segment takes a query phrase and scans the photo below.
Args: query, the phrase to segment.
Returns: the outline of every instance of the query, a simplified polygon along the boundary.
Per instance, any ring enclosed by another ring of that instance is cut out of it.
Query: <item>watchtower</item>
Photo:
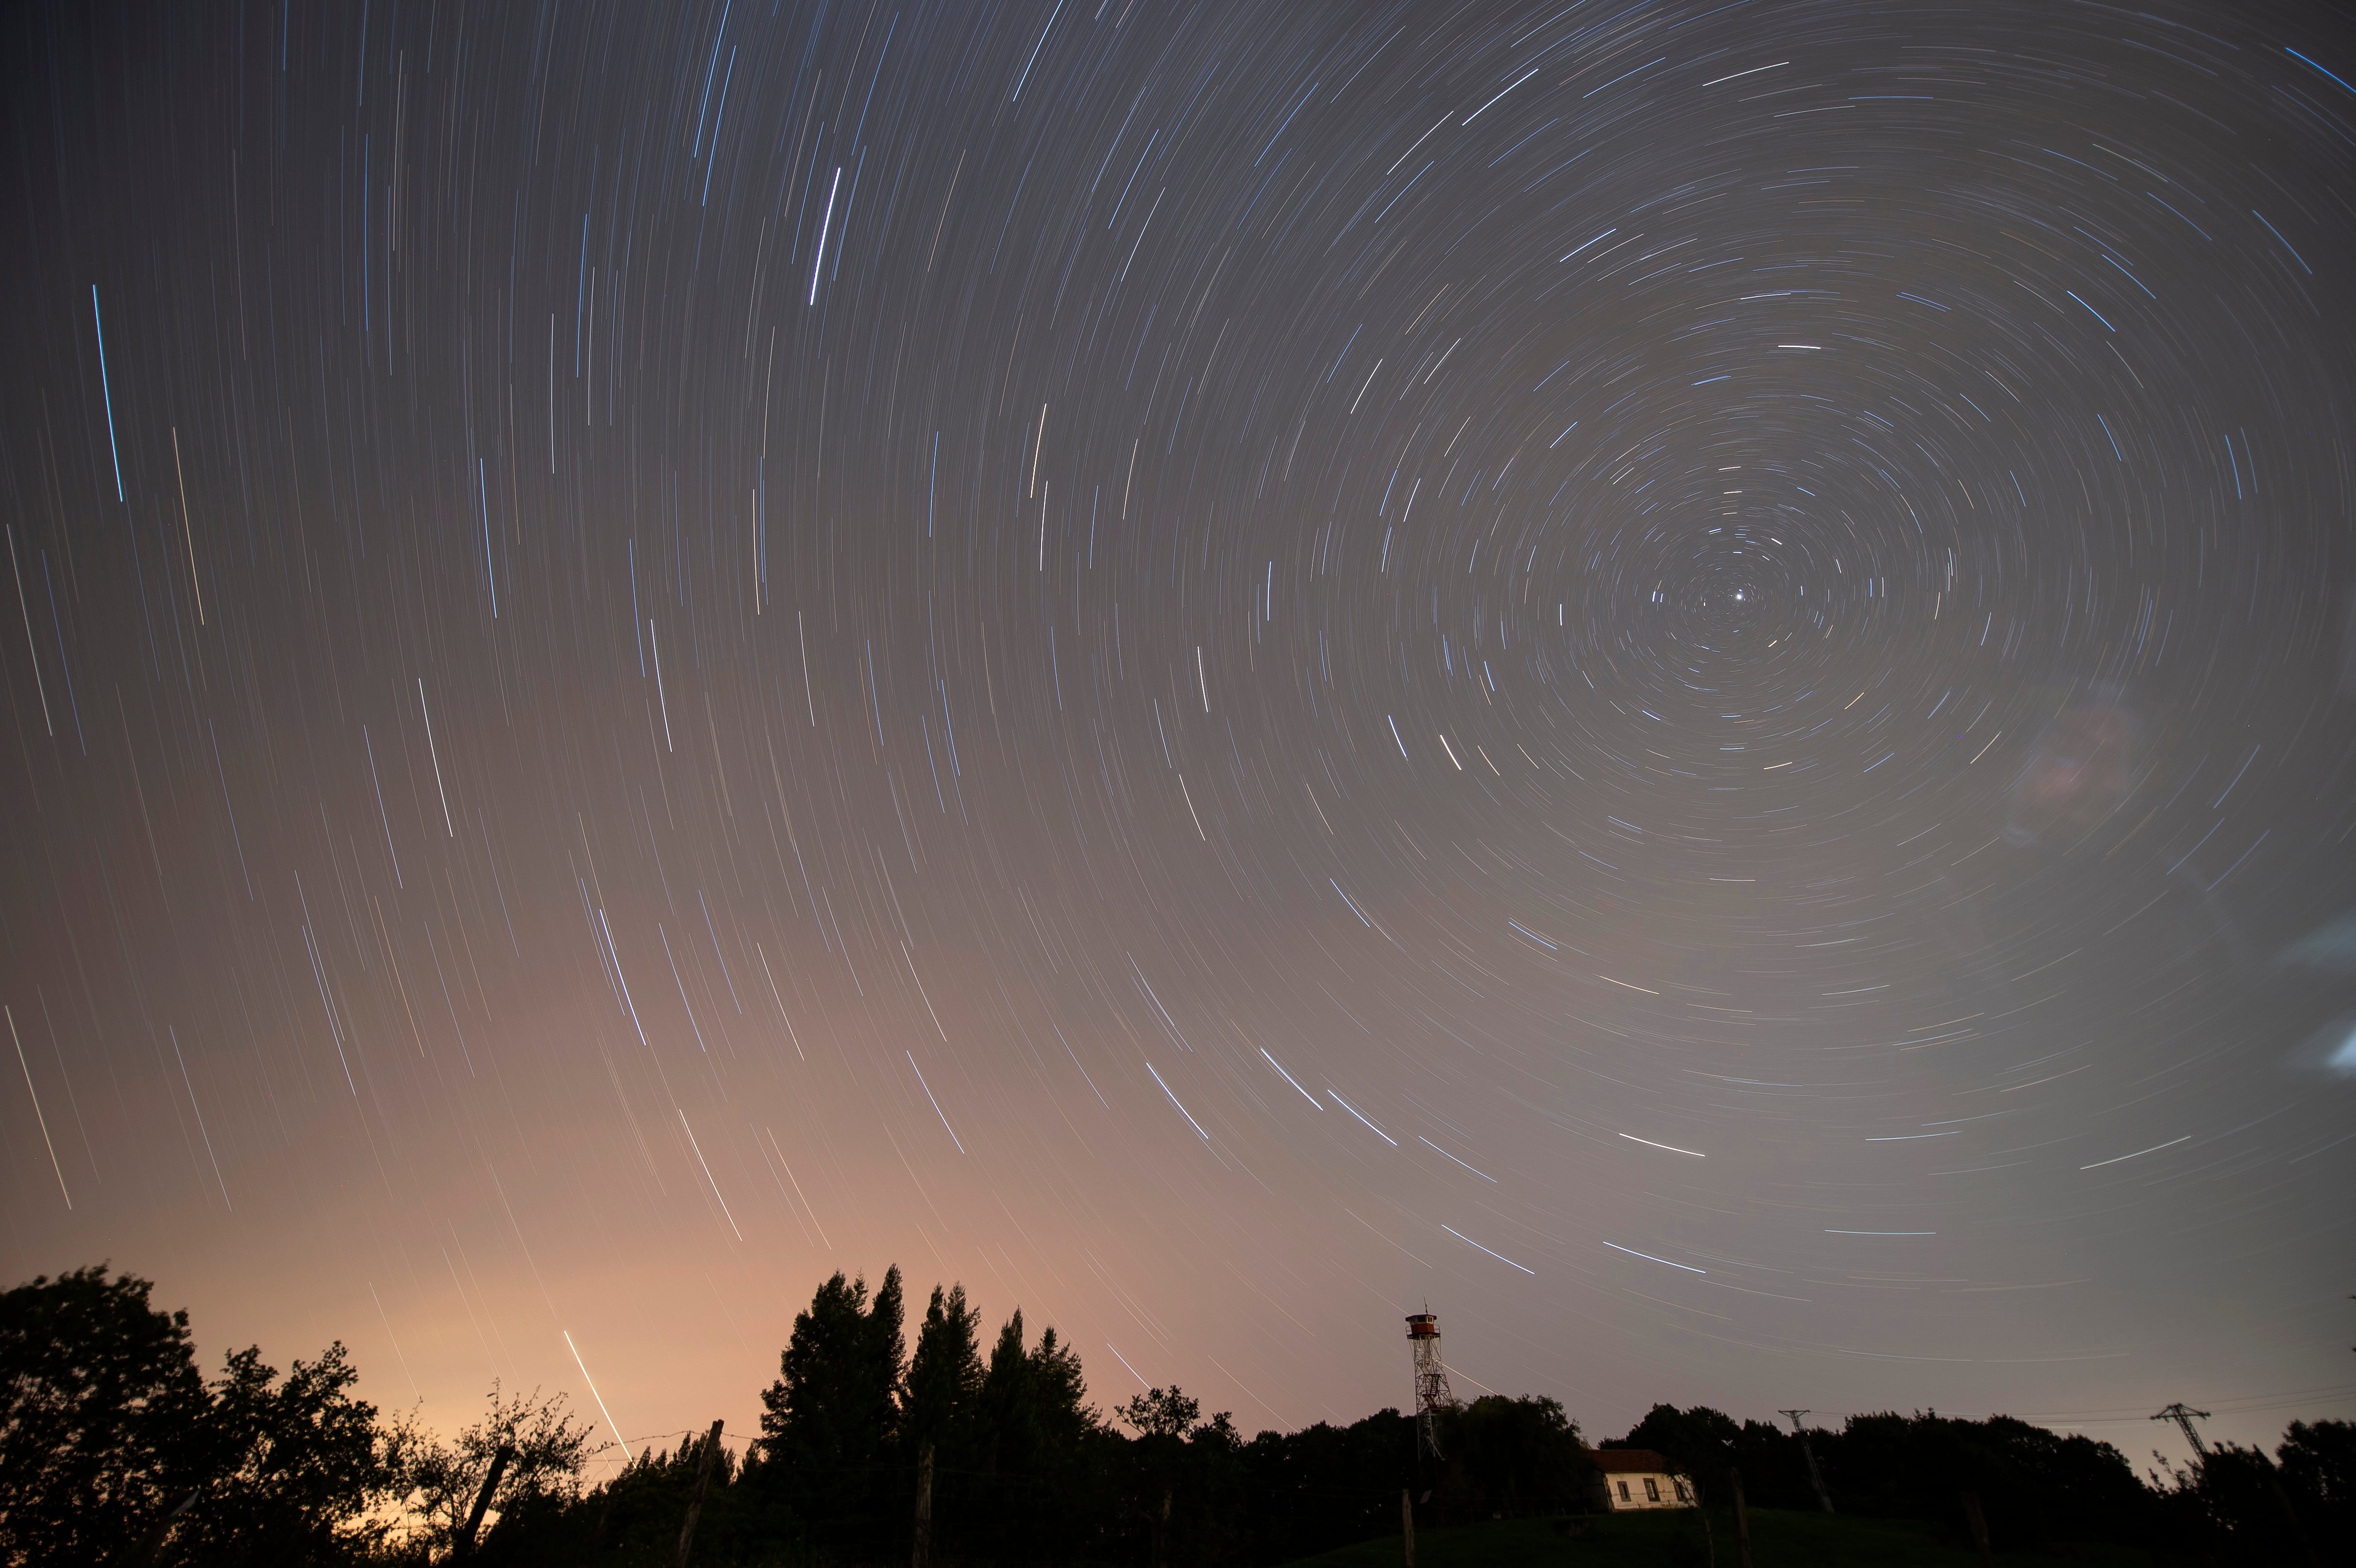
[[[1437,1437],[1438,1412],[1454,1404],[1442,1358],[1440,1331],[1437,1316],[1427,1311],[1406,1316],[1407,1336],[1410,1344],[1416,1406],[1416,1420],[1419,1448],[1436,1461],[1441,1457]]]

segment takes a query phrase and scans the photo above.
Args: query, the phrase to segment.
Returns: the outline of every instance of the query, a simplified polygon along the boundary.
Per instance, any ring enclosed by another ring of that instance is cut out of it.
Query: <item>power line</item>
[[[2243,1395],[2207,1402],[2224,1415],[2255,1413],[2312,1402],[2344,1400],[2356,1396],[2356,1384],[2332,1387]],[[2114,1424],[2147,1418],[2139,1407],[2116,1407],[2108,1409],[2070,1412],[2037,1412],[2021,1414],[2019,1419],[2048,1423]]]

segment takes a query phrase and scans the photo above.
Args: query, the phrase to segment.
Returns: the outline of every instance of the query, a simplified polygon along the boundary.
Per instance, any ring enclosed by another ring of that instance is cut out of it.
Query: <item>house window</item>
[[[1673,1482],[1677,1500],[1682,1503],[1690,1503],[1693,1499],[1687,1481],[1682,1477],[1674,1477]]]
[[[1628,1484],[1625,1480],[1622,1480],[1617,1483],[1618,1497],[1621,1502],[1625,1503],[1631,1501],[1631,1498]]]
[[[1657,1503],[1661,1500],[1657,1479],[1650,1476],[1644,1477],[1644,1484],[1648,1502]]]

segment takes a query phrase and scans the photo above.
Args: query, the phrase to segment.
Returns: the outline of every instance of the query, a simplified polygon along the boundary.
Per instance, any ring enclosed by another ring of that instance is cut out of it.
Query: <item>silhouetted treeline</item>
[[[562,1402],[491,1393],[486,1416],[447,1442],[423,1433],[411,1414],[388,1419],[349,1392],[359,1377],[340,1342],[281,1376],[252,1347],[226,1356],[220,1376],[207,1380],[197,1363],[186,1313],[154,1310],[149,1282],[96,1268],[37,1280],[0,1294],[0,1563],[10,1564],[193,1564],[294,1568],[374,1562],[426,1562],[450,1553],[495,1452],[507,1451],[497,1502],[510,1520],[552,1516],[576,1498],[589,1445]]]
[[[1962,1497],[1977,1498],[1997,1552],[2081,1542],[2136,1546],[2163,1563],[2278,1564],[2348,1561],[2356,1545],[2356,1423],[2293,1423],[2277,1451],[2278,1464],[2256,1449],[2223,1444],[2199,1468],[2154,1470],[2145,1482],[2116,1446],[2001,1415],[1981,1421],[1886,1412],[1850,1416],[1840,1429],[1814,1431],[1808,1436],[1825,1487],[1840,1513],[1934,1521],[1965,1541]],[[1705,1502],[1722,1503],[1738,1469],[1750,1506],[1809,1510],[1820,1507],[1801,1439],[1790,1429],[1697,1406],[1684,1411],[1658,1404],[1623,1438],[1601,1444],[1658,1451],[1701,1484]]]
[[[0,1294],[0,1564],[428,1564],[464,1560],[491,1567],[671,1565],[701,1478],[691,1561],[701,1565],[1272,1564],[1398,1530],[1401,1492],[1412,1493],[1420,1527],[1583,1509],[1591,1471],[1578,1428],[1551,1399],[1485,1396],[1448,1412],[1439,1433],[1445,1461],[1419,1460],[1413,1422],[1398,1412],[1250,1438],[1177,1388],[1150,1390],[1106,1413],[1089,1403],[1080,1358],[1050,1329],[1033,1337],[1019,1310],[987,1341],[961,1287],[933,1290],[910,1342],[902,1278],[827,1280],[797,1318],[763,1404],[760,1432],[642,1451],[597,1486],[584,1479],[595,1450],[561,1400],[493,1393],[482,1418],[446,1440],[351,1396],[356,1375],[340,1344],[281,1376],[248,1348],[208,1380],[197,1367],[186,1316],[154,1310],[148,1283],[91,1268]],[[2274,1456],[2228,1444],[2195,1471],[2153,1471],[2147,1485],[2114,1446],[2002,1417],[1982,1422],[1892,1413],[1859,1416],[1810,1437],[1824,1485],[1840,1512],[1933,1520],[1962,1539],[1961,1495],[1976,1495],[1998,1552],[2083,1541],[2140,1547],[2165,1563],[2344,1562],[2356,1537],[2356,1424],[2294,1423]],[[1660,1404],[1613,1446],[1655,1449],[1694,1479],[1721,1520],[1737,1470],[1752,1509],[1815,1509],[1806,1454],[1788,1429]]]
[[[1457,1461],[1419,1476],[1411,1422],[1389,1410],[1341,1430],[1328,1425],[1245,1439],[1226,1412],[1204,1415],[1198,1402],[1173,1386],[1134,1396],[1108,1416],[1089,1404],[1080,1359],[1048,1328],[1033,1339],[1018,1310],[983,1350],[980,1322],[960,1288],[935,1289],[907,1346],[902,1278],[894,1269],[876,1286],[834,1275],[796,1318],[776,1380],[763,1396],[762,1434],[747,1455],[722,1457],[695,1532],[698,1563],[907,1562],[915,1555],[919,1513],[930,1515],[930,1560],[938,1563],[1275,1563],[1398,1530],[1402,1490],[1430,1494],[1432,1517],[1557,1511],[1577,1505],[1584,1466],[1577,1433],[1553,1401],[1485,1398],[1454,1413],[1444,1440]],[[485,1563],[669,1563],[701,1460],[700,1439],[667,1453],[642,1453],[619,1477],[585,1494],[560,1515],[491,1530],[478,1554]]]

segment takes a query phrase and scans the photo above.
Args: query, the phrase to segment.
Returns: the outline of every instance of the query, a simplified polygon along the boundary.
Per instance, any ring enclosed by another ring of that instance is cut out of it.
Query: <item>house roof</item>
[[[1606,1474],[1670,1474],[1674,1468],[1663,1455],[1654,1451],[1625,1449],[1591,1450],[1589,1455],[1598,1471]]]

